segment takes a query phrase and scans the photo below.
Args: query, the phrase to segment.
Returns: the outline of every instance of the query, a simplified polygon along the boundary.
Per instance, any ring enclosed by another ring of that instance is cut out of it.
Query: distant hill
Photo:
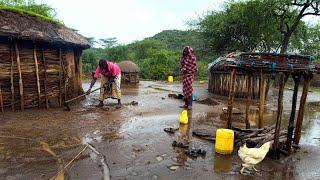
[[[172,30],[165,30],[157,34],[152,37],[146,39],[150,39],[160,41],[166,45],[168,49],[169,49],[175,52],[182,52],[182,49],[187,45],[191,45],[197,52],[197,48],[198,50],[200,46],[200,36],[199,32],[193,31]]]

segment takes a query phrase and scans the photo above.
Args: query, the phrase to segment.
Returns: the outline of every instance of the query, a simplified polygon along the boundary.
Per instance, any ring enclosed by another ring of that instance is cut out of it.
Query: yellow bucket
[[[173,76],[168,76],[168,82],[171,83],[173,82]]]
[[[181,124],[188,124],[188,117],[187,110],[183,110],[180,116],[179,121]]]
[[[232,154],[234,146],[234,131],[229,129],[217,129],[216,133],[215,150],[217,153],[222,154]]]

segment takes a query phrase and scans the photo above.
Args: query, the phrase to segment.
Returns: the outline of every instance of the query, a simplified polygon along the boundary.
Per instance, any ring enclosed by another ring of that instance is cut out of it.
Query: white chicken
[[[238,153],[239,157],[241,158],[244,163],[241,165],[243,166],[240,172],[242,175],[244,168],[251,168],[255,170],[256,171],[258,171],[254,166],[263,160],[268,152],[272,143],[270,141],[265,143],[259,148],[248,148],[245,143],[242,147],[239,148]]]

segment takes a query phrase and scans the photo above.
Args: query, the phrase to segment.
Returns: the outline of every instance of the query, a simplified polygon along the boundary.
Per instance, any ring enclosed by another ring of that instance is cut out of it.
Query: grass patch
[[[45,21],[59,26],[63,26],[65,25],[61,22],[50,17],[47,17],[27,10],[14,7],[11,7],[0,5],[0,10],[3,10],[12,12],[26,15],[38,18],[43,21]]]

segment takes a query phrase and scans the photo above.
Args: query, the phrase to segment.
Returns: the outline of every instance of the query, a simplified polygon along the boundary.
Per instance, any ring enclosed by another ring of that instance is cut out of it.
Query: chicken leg
[[[244,171],[245,167],[242,167],[241,171],[240,169],[240,174],[243,174],[243,169]]]
[[[254,166],[254,164],[252,167],[254,171],[259,172],[261,170],[256,169]]]

